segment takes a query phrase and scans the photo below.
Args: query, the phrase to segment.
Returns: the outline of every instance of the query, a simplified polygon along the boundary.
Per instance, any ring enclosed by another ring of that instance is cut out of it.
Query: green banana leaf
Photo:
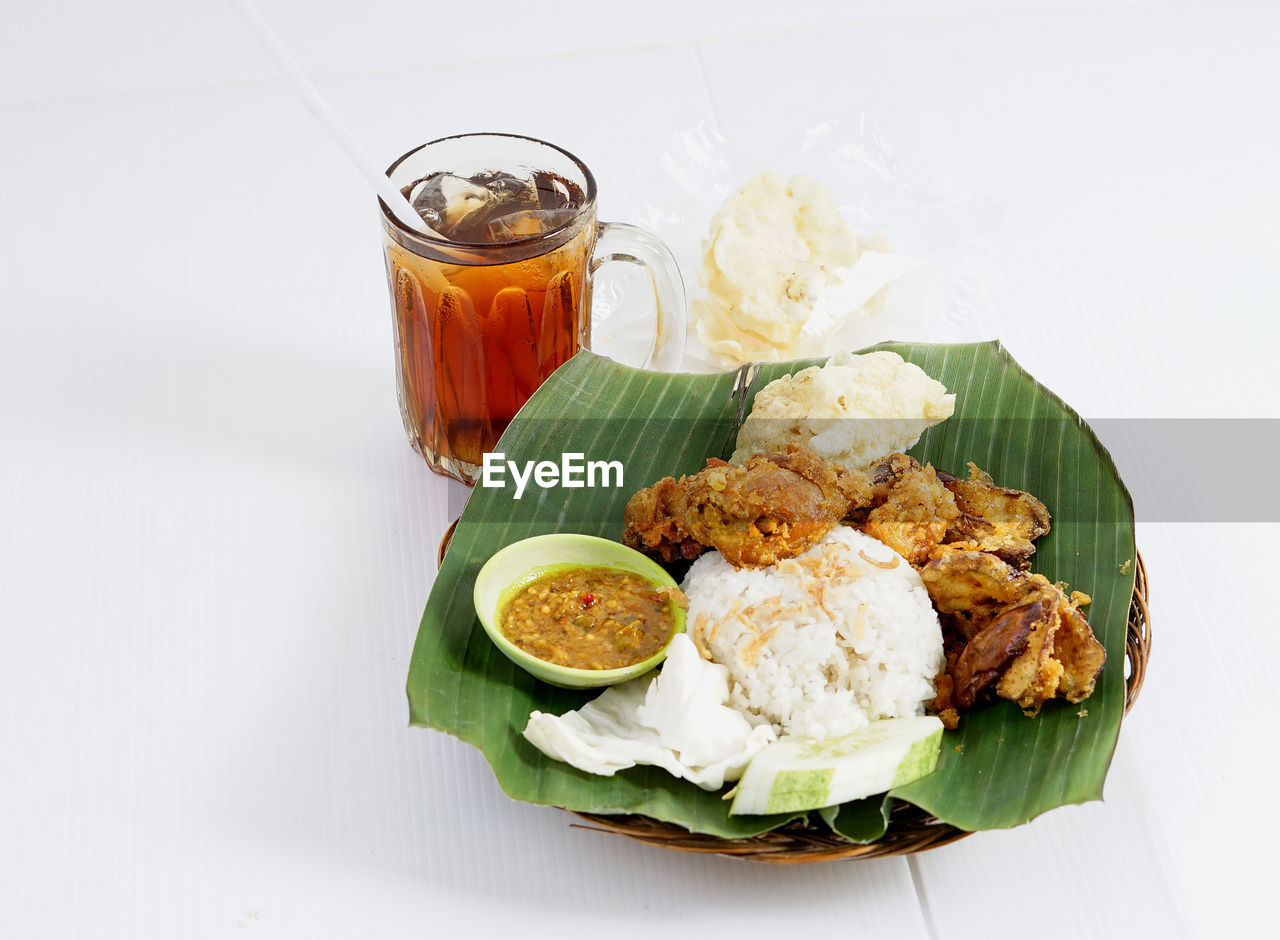
[[[800,815],[730,817],[721,793],[704,791],[655,768],[637,767],[610,777],[590,775],[544,756],[520,736],[531,710],[558,713],[579,707],[597,694],[559,689],[539,682],[506,659],[487,638],[473,613],[472,589],[479,567],[500,547],[532,535],[563,530],[619,538],[625,504],[635,491],[666,475],[697,472],[709,456],[726,456],[752,394],[770,380],[815,363],[811,360],[762,366],[748,389],[739,387],[740,374],[701,375],[645,373],[583,350],[561,368],[534,394],[495,448],[516,465],[582,453],[580,460],[621,463],[623,484],[567,487],[528,484],[518,500],[510,471],[500,487],[477,485],[467,502],[423,614],[407,681],[411,724],[446,731],[482,750],[504,792],[515,799],[591,813],[637,813],[718,837],[741,838],[773,829]],[[967,831],[1015,826],[1057,806],[1100,798],[1124,707],[1124,645],[1135,558],[1132,502],[1107,452],[1074,412],[1025,372],[998,343],[957,345],[885,344],[957,393],[956,415],[927,432],[910,452],[921,461],[963,476],[971,460],[1001,484],[1035,493],[1054,514],[1053,529],[1038,542],[1033,569],[1093,596],[1089,621],[1108,653],[1095,693],[1080,706],[1052,701],[1033,719],[1004,700],[966,714],[958,731],[946,734],[936,773],[891,793]],[[878,796],[820,814],[836,831],[857,842],[872,841],[884,833],[888,802]]]

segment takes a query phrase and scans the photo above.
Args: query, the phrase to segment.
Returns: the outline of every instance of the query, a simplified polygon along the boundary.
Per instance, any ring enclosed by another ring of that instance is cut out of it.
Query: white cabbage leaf
[[[751,759],[777,736],[768,724],[753,726],[741,713],[726,705],[729,693],[727,668],[702,660],[688,635],[678,634],[672,641],[662,670],[656,677],[646,676],[610,688],[580,709],[557,716],[534,710],[523,733],[544,754],[588,772],[607,776],[636,765],[654,765],[710,791],[719,788],[727,781],[737,780]]]

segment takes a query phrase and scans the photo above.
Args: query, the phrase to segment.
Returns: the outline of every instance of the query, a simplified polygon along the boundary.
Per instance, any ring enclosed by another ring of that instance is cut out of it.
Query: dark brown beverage
[[[384,247],[395,306],[401,409],[414,446],[437,470],[473,483],[483,457],[538,385],[577,350],[587,337],[587,267],[595,239],[594,208],[578,185],[553,173],[538,171],[523,174],[487,171],[466,177],[434,172],[402,189],[438,239],[410,240],[384,224]]]
[[[379,199],[386,260],[395,318],[396,362],[400,408],[409,441],[435,471],[472,484],[479,478],[484,456],[542,381],[590,340],[591,272],[603,264],[622,263],[645,267],[653,290],[653,341],[643,366],[659,370],[679,367],[686,328],[683,286],[675,259],[656,237],[632,225],[596,221],[596,183],[588,167],[570,153],[544,141],[512,134],[477,133],[441,138],[409,151],[388,167],[387,175],[406,197],[426,226],[407,225]]]

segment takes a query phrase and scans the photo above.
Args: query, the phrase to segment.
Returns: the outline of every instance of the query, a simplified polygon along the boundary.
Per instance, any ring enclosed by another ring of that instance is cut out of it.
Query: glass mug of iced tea
[[[590,285],[596,268],[609,261],[629,261],[649,268],[655,301],[654,339],[645,367],[661,370],[678,366],[685,340],[684,290],[675,261],[659,239],[633,226],[596,221],[596,182],[587,167],[569,152],[534,138],[497,134],[469,134],[436,140],[404,155],[389,168],[388,175],[422,217],[430,232],[410,231],[380,201],[387,271],[393,300],[399,404],[410,442],[434,470],[471,484],[478,478],[482,458],[540,383],[581,347],[590,347]]]

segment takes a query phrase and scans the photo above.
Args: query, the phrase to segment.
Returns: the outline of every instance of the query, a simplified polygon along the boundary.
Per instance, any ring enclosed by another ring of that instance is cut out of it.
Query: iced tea
[[[413,445],[437,470],[473,483],[481,462],[516,413],[543,380],[586,342],[589,329],[587,268],[595,240],[594,205],[575,183],[544,170],[518,173],[492,171],[465,176],[435,172],[402,188],[437,237],[425,244],[384,223],[384,246],[396,317],[397,365],[402,415]]]
[[[653,290],[652,343],[643,361],[645,369],[677,369],[683,353],[686,320],[683,287],[676,261],[659,239],[632,225],[596,221],[596,183],[588,167],[570,153],[547,142],[512,134],[476,133],[436,139],[401,156],[386,171],[424,223],[408,227],[379,200],[387,268],[394,309],[398,396],[408,438],[434,471],[475,483],[484,456],[542,381],[590,340],[591,272],[610,262],[645,267]]]

